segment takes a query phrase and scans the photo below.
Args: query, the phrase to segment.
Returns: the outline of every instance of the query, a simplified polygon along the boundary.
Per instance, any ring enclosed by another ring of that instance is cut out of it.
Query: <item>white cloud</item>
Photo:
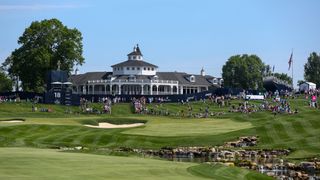
[[[84,7],[86,7],[82,5],[70,4],[32,4],[28,5],[0,5],[0,11],[9,11],[26,10],[42,10],[59,9],[71,9]]]

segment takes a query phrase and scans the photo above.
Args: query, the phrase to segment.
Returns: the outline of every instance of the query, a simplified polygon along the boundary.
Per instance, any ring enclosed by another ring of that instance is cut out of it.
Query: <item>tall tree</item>
[[[83,65],[84,59],[82,55],[83,51],[82,38],[81,32],[76,29],[70,29],[62,24],[58,19],[51,19],[50,20],[36,21],[31,23],[30,27],[26,28],[23,34],[19,39],[18,42],[21,46],[13,51],[10,57],[6,59],[3,65],[6,66],[10,75],[18,77],[22,82],[22,87],[24,91],[43,92],[46,78],[46,73],[50,70],[58,69],[56,68],[59,61],[61,65],[61,70],[71,72],[75,64]]]
[[[13,83],[11,79],[0,69],[0,92],[7,92],[12,90]]]
[[[316,84],[318,88],[320,85],[320,54],[319,56],[316,52],[312,52],[308,58],[307,62],[304,66],[304,77],[306,81],[312,82]]]
[[[266,68],[264,64],[258,56],[254,55],[249,55],[246,54],[242,55],[237,55],[230,57],[222,69],[222,76],[224,80],[224,84],[226,87],[230,87],[248,89],[261,89],[262,87],[262,78]]]

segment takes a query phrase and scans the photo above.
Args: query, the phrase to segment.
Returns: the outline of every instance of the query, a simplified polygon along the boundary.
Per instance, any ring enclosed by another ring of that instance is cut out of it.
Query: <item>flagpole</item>
[[[291,61],[292,65],[292,90],[294,90],[294,85],[293,72],[293,56],[292,59],[292,63]],[[293,55],[293,47],[292,49],[292,57]]]

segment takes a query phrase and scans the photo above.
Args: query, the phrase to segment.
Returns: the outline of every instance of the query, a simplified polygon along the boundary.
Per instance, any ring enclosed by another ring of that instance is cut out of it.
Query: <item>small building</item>
[[[302,83],[299,87],[299,91],[302,92],[311,90],[315,90],[316,88],[316,84],[311,82],[306,82]]]
[[[189,94],[202,92],[214,88],[220,87],[223,82],[223,79],[214,77],[206,74],[203,68],[201,70],[199,74],[190,74],[183,72],[158,72],[158,66],[145,61],[138,45],[134,47],[133,52],[129,53],[127,60],[111,66],[113,70],[112,72],[89,72],[82,74],[75,74],[70,77],[72,84],[73,94],[87,94],[94,95],[92,94],[105,95],[166,95]]]

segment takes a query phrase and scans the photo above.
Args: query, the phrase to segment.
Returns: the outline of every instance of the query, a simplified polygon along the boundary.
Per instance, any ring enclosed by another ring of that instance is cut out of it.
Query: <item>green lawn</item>
[[[196,136],[211,135],[215,135],[227,133],[234,131],[245,129],[248,129],[254,126],[249,122],[240,122],[234,121],[230,119],[217,119],[211,118],[203,119],[181,119],[175,120],[167,118],[152,118],[145,127],[141,128],[136,128],[122,132],[126,134],[131,134],[149,136],[167,137],[174,136]]]
[[[221,179],[270,179],[257,173],[238,168],[231,168],[220,166],[199,165],[191,163],[184,163],[174,162],[144,158],[95,155],[79,153],[74,153],[58,152],[55,150],[42,149],[24,148],[0,148],[0,179],[4,179],[8,180],[15,179],[28,179],[32,180],[41,179],[66,179],[70,180],[75,179],[146,179],[170,179],[174,180],[183,179],[207,179],[207,178],[220,180]]]
[[[307,106],[307,100],[302,99],[290,100],[292,108],[297,108],[299,113],[295,115],[279,114],[275,116],[270,112],[261,112],[249,114],[235,113],[228,113],[228,107],[221,108],[216,105],[209,103],[196,102],[190,103],[195,112],[199,112],[208,106],[212,112],[224,112],[223,115],[212,117],[205,119],[199,119],[177,116],[172,115],[182,111],[187,112],[188,106],[175,103],[171,103],[159,105],[150,105],[149,108],[154,108],[158,110],[163,110],[170,109],[170,116],[162,116],[133,114],[131,104],[127,103],[118,104],[113,106],[111,115],[102,114],[87,114],[77,113],[79,107],[69,107],[54,105],[37,105],[40,107],[49,107],[55,110],[51,113],[43,112],[31,112],[31,103],[4,103],[0,104],[0,120],[16,119],[23,118],[25,121],[21,123],[16,123],[0,122],[0,147],[35,147],[46,148],[66,146],[68,147],[79,146],[83,146],[93,150],[106,147],[109,148],[128,147],[133,148],[156,149],[169,146],[175,147],[180,146],[208,146],[223,145],[226,141],[235,140],[240,136],[259,135],[259,142],[257,148],[279,149],[288,148],[294,151],[286,159],[301,160],[313,157],[320,157],[320,113],[319,109],[312,109]],[[208,174],[212,173],[219,179],[226,177],[230,179],[236,179],[229,173],[234,171],[228,168],[214,167],[210,167],[210,172],[205,171],[208,167],[198,166],[192,167],[188,166],[184,167],[189,172],[198,176],[205,176],[212,177]],[[146,121],[146,125],[141,127],[125,129],[100,129],[85,127],[82,124],[95,124],[102,121],[112,122],[116,124]],[[239,175],[243,179],[248,176],[240,169],[235,169],[234,173]],[[97,109],[101,108],[102,104],[91,104]],[[69,114],[65,113],[66,108],[70,108],[73,113]],[[240,101],[232,101],[236,106]],[[252,102],[258,105],[259,102]],[[0,156],[4,158],[1,152]],[[85,154],[76,154],[80,156]]]
[[[38,105],[39,107],[44,106],[50,106],[54,111],[53,113],[37,112],[31,112],[31,103],[6,103],[0,104],[0,120],[15,118],[24,118],[26,121],[22,123],[0,123],[0,146],[29,146],[33,147],[60,146],[70,146],[79,145],[93,147],[119,147],[148,148],[155,149],[167,146],[207,146],[220,145],[227,141],[236,139],[240,136],[253,135],[260,135],[259,143],[257,148],[290,148],[296,151],[289,156],[291,158],[302,158],[320,155],[320,123],[319,119],[320,111],[307,107],[307,101],[303,99],[296,100],[291,100],[292,108],[298,108],[300,114],[294,115],[288,115],[284,114],[275,116],[269,112],[261,112],[250,114],[232,113],[228,113],[228,108],[221,108],[208,102],[205,104],[201,102],[190,103],[195,111],[210,106],[210,111],[217,112],[225,112],[225,115],[204,119],[200,119],[165,116],[156,116],[132,114],[131,108],[131,104],[127,103],[118,104],[113,107],[113,115],[71,114],[65,114],[64,112],[67,107],[54,105]],[[128,129],[95,129],[82,126],[83,122],[98,121],[106,120],[116,122],[121,121],[126,122],[142,120],[147,120],[146,126]],[[182,110],[186,111],[187,105],[178,105],[174,103],[149,106],[161,109],[170,109],[174,113]],[[98,109],[102,104],[92,104]],[[71,107],[72,111],[76,111],[79,107]],[[233,105],[239,103],[239,101],[232,101]]]

